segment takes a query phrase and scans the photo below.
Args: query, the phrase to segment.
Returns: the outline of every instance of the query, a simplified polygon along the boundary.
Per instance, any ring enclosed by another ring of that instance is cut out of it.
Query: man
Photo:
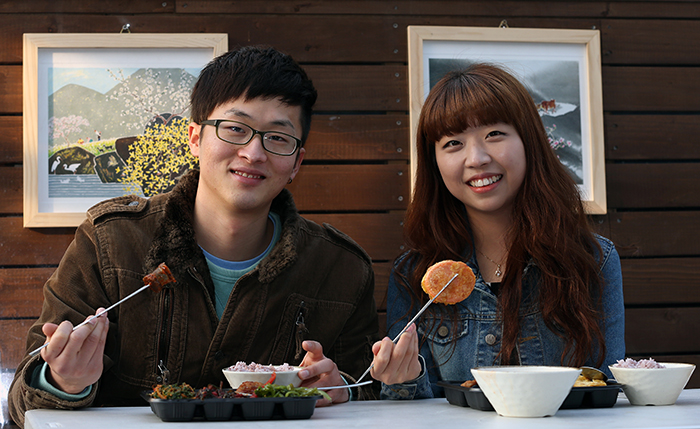
[[[247,47],[221,55],[204,68],[192,92],[189,149],[200,161],[200,169],[186,174],[171,192],[146,199],[128,195],[93,206],[59,266],[45,286],[43,312],[30,330],[27,345],[29,351],[49,341],[39,356],[23,358],[10,391],[10,409],[15,422],[23,425],[24,411],[34,408],[74,408],[103,405],[144,405],[140,392],[156,384],[186,382],[197,388],[224,380],[221,370],[239,361],[275,364],[302,364],[302,385],[314,387],[344,384],[359,376],[372,362],[371,345],[376,338],[378,323],[373,297],[374,277],[369,256],[348,237],[326,224],[322,227],[299,216],[290,193],[283,188],[294,179],[302,163],[316,91],[303,70],[289,57],[270,48]],[[71,327],[142,286],[142,277],[165,261],[178,282],[158,293],[147,290],[74,332]],[[348,389],[329,390],[334,403],[348,401]],[[370,390],[354,393],[362,397],[373,396]]]

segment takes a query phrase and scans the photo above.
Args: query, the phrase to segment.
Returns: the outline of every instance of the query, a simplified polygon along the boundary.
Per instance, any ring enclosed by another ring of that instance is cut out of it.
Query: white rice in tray
[[[225,369],[228,370],[238,372],[280,372],[291,371],[295,369],[295,368],[287,363],[278,366],[270,365],[264,365],[253,362],[247,365],[244,361],[240,361],[235,364]]]
[[[665,366],[656,362],[653,358],[646,359],[642,359],[638,361],[630,358],[627,358],[623,360],[618,360],[612,367],[627,368],[635,368],[650,369],[665,368]]]

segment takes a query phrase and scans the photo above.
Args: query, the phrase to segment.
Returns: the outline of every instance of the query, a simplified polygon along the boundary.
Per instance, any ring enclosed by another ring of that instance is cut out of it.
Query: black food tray
[[[438,381],[437,384],[444,388],[446,398],[450,404],[466,407],[469,407],[484,411],[494,411],[494,409],[482,391],[479,387],[473,387],[469,388],[461,386],[461,382],[447,381]]]
[[[619,391],[622,385],[614,380],[607,380],[607,386],[573,387],[571,391],[559,409],[588,408],[606,408],[613,407],[616,403]]]
[[[588,408],[605,408],[614,406],[617,400],[618,393],[622,385],[612,380],[608,380],[607,386],[573,387],[571,391],[562,404],[560,409]],[[444,388],[446,398],[450,404],[465,407],[469,407],[484,411],[493,411],[494,409],[482,391],[477,387],[467,388],[461,386],[461,382],[453,381],[438,381],[436,384]]]
[[[176,422],[196,420],[213,421],[244,420],[300,419],[309,419],[313,414],[317,402],[322,396],[298,397],[255,398],[250,397],[234,398],[218,398],[167,400],[149,397],[151,392],[147,391],[140,394],[150,405],[153,412],[164,422]]]

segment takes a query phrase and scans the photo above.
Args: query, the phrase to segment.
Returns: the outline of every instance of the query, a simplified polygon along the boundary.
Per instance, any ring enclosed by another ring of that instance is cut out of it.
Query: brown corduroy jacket
[[[300,342],[309,338],[321,343],[326,354],[350,380],[359,376],[372,362],[371,344],[377,339],[378,323],[374,299],[374,275],[369,256],[350,238],[327,224],[320,226],[299,216],[290,193],[284,189],[273,202],[271,210],[282,217],[281,239],[259,265],[236,283],[221,319],[217,318],[214,302],[214,288],[204,256],[196,242],[192,221],[199,172],[193,171],[183,178],[173,191],[146,199],[133,196],[120,197],[97,205],[89,210],[87,219],[78,229],[58,268],[45,285],[43,310],[40,317],[28,331],[27,352],[46,341],[40,329],[45,322],[59,323],[65,319],[77,324],[101,307],[105,308],[143,286],[142,277],[165,261],[178,282],[158,293],[148,289],[109,312],[110,325],[104,356],[104,372],[87,398],[73,403],[29,386],[33,371],[43,363],[40,356],[25,357],[19,365],[9,396],[10,414],[17,424],[23,425],[25,411],[36,408],[70,409],[91,406],[147,405],[139,393],[164,382],[159,366],[160,361],[169,372],[168,383],[187,382],[196,388],[225,381],[221,370],[239,361],[278,364],[299,364],[304,355]],[[374,397],[374,389],[359,392],[361,399]]]

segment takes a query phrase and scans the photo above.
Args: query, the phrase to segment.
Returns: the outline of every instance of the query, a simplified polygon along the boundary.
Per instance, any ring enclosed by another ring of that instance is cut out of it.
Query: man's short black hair
[[[313,106],[317,98],[317,93],[306,73],[291,57],[270,47],[250,46],[229,51],[212,60],[202,71],[193,89],[191,96],[191,113],[193,122],[200,123],[207,118],[215,108],[227,102],[243,97],[246,101],[258,98],[270,99],[279,98],[289,106],[301,106],[302,144],[306,141],[309,131]]]

